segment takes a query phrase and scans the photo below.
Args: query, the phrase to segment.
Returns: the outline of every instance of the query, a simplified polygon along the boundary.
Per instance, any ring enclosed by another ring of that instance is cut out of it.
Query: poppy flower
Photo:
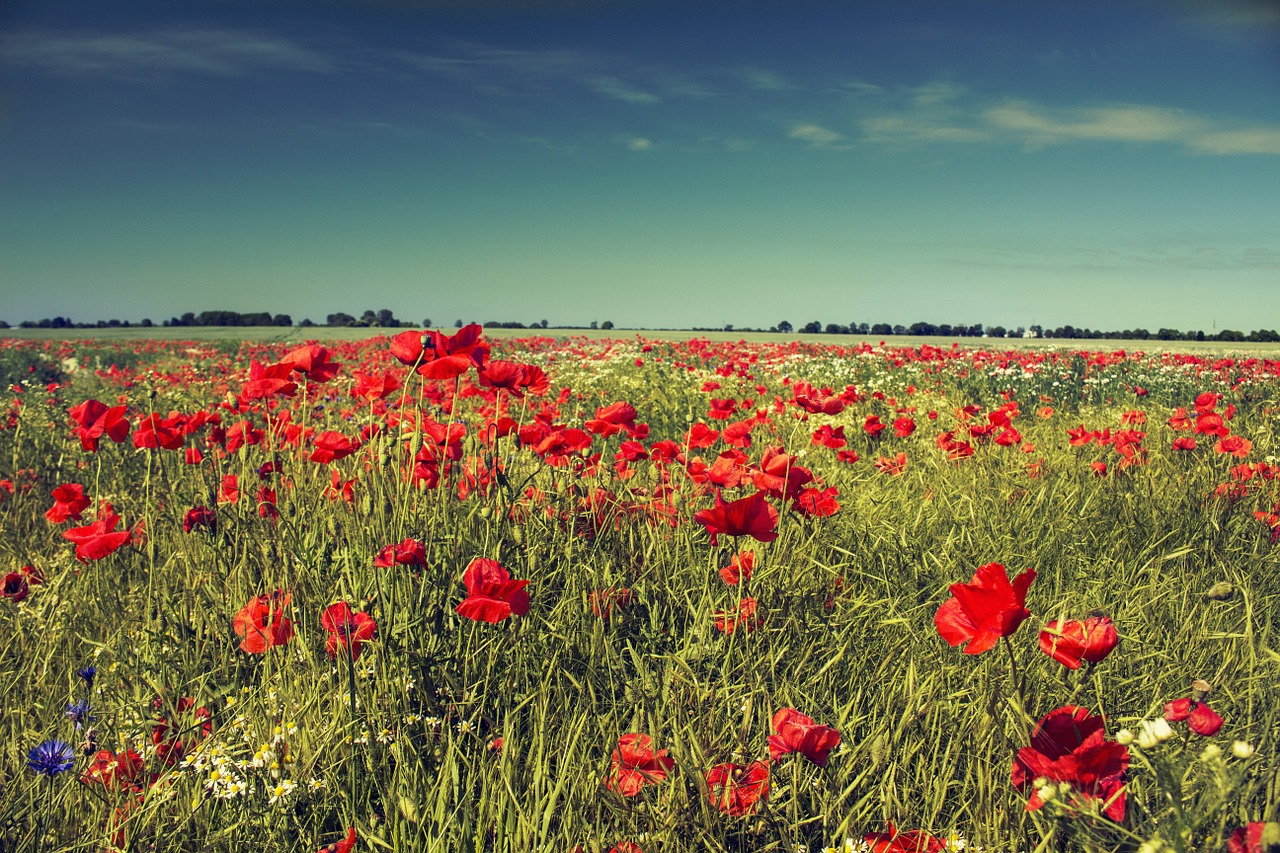
[[[602,589],[593,590],[589,593],[588,600],[590,608],[595,616],[606,621],[610,619],[614,606],[620,608],[631,603],[633,595],[629,588],[620,588],[611,587]]]
[[[27,597],[29,590],[28,582],[22,574],[16,571],[9,571],[0,580],[0,598],[8,599],[16,603],[21,601]]]
[[[898,476],[904,473],[907,467],[907,455],[903,452],[899,452],[894,458],[880,457],[876,459],[873,465],[878,472],[892,476]]]
[[[766,762],[757,760],[745,765],[729,762],[715,765],[706,772],[705,780],[708,790],[708,800],[720,811],[730,816],[742,816],[752,814],[761,800],[767,798],[769,787],[769,768]]]
[[[285,644],[291,639],[294,633],[292,622],[283,615],[292,598],[290,594],[279,589],[269,594],[255,596],[233,617],[233,628],[236,634],[243,638],[240,647],[243,651],[254,654],[264,653],[268,648]]]
[[[837,501],[838,491],[835,487],[829,487],[825,489],[809,488],[801,490],[795,501],[796,508],[810,517],[825,517],[833,515],[840,510],[841,504]]]
[[[64,531],[63,537],[76,544],[75,555],[78,561],[85,562],[103,559],[131,541],[133,534],[128,530],[116,531],[120,518],[109,503],[104,502],[99,510],[98,519],[92,524]]]
[[[493,623],[500,622],[512,616],[524,616],[531,605],[527,587],[529,580],[513,580],[507,570],[495,561],[487,558],[475,558],[468,566],[464,573],[463,581],[469,594],[455,609],[458,614],[472,620]]]
[[[268,397],[278,394],[285,397],[293,396],[297,388],[296,382],[291,381],[292,366],[280,363],[264,365],[255,359],[251,359],[249,379],[243,386],[239,396],[241,401],[245,402]]]
[[[903,416],[896,419],[893,423],[894,430],[896,438],[906,438],[910,436],[916,428],[916,424],[912,418]]]
[[[1223,723],[1223,718],[1214,711],[1206,703],[1187,697],[1166,704],[1165,708],[1164,719],[1171,722],[1187,721],[1189,729],[1196,734],[1206,737],[1212,736],[1219,730]]]
[[[1191,451],[1196,449],[1197,443],[1194,438],[1187,436],[1181,436],[1173,440],[1172,445],[1172,449],[1176,451]]]
[[[690,428],[686,435],[686,445],[692,449],[701,449],[710,447],[719,439],[719,430],[711,429],[705,422],[699,421]]]
[[[421,567],[426,565],[425,547],[423,543],[412,538],[406,538],[401,543],[388,545],[380,549],[374,560],[374,567],[388,568],[397,565],[403,565]]]
[[[1238,435],[1227,435],[1219,439],[1215,444],[1214,448],[1217,453],[1229,454],[1239,458],[1243,458],[1249,455],[1252,448],[1252,442]]]
[[[604,407],[597,408],[594,418],[586,421],[584,425],[588,431],[604,437],[609,437],[625,429],[629,431],[634,429],[637,412],[635,408],[624,401],[619,401]]]
[[[326,845],[318,850],[317,853],[352,853],[357,843],[357,832],[355,827],[348,827],[346,837],[339,841]]]
[[[758,605],[756,598],[747,597],[741,599],[738,604],[737,612],[729,611],[716,611],[713,615],[713,623],[720,632],[726,634],[731,634],[740,629],[746,634],[760,625],[760,619],[756,616]]]
[[[145,765],[142,756],[132,748],[127,748],[116,754],[107,749],[98,750],[81,776],[80,781],[86,785],[96,783],[108,789],[125,791],[141,774]]]
[[[948,848],[947,843],[922,830],[915,830],[903,833],[898,831],[892,823],[888,823],[886,833],[867,833],[863,839],[869,853],[944,853]]]
[[[1256,821],[1249,823],[1245,826],[1237,828],[1227,840],[1227,847],[1228,853],[1276,853],[1280,848],[1280,826],[1273,822]],[[1271,837],[1267,840],[1268,829]]]
[[[289,367],[293,371],[304,374],[310,381],[322,383],[332,380],[338,373],[340,364],[331,361],[331,354],[328,349],[321,345],[313,343],[307,343],[290,350],[280,360],[280,365]]]
[[[309,457],[310,461],[322,464],[327,464],[346,457],[358,451],[361,445],[358,441],[353,441],[343,434],[333,431],[324,431],[315,436],[314,441],[315,448]]]
[[[1036,577],[1035,569],[1027,569],[1010,582],[1007,571],[1000,562],[979,566],[969,584],[954,584],[949,588],[953,596],[941,605],[935,616],[935,625],[941,637],[952,646],[967,643],[964,654],[978,654],[995,647],[1001,637],[1011,636],[1030,614],[1024,607],[1027,590]]]
[[[673,759],[669,757],[666,749],[653,750],[653,740],[649,735],[640,733],[628,733],[620,736],[617,748],[613,751],[610,770],[604,781],[605,787],[628,798],[638,795],[646,784],[657,784],[665,780],[674,765]]]
[[[234,474],[227,474],[221,478],[218,496],[217,503],[222,504],[231,504],[238,503],[240,496],[238,482],[238,475]]]
[[[75,425],[75,435],[79,438],[83,450],[93,452],[98,450],[100,439],[105,435],[116,443],[122,443],[129,434],[130,424],[125,415],[127,407],[123,405],[109,407],[95,399],[88,399],[68,411],[69,416]]]
[[[326,642],[326,652],[332,658],[336,658],[340,650],[345,650],[353,661],[359,657],[363,643],[371,640],[376,632],[376,621],[367,613],[360,611],[353,611],[347,602],[339,601],[326,608],[321,617],[321,625],[329,635]]]
[[[1112,621],[1107,616],[1091,616],[1082,621],[1070,620],[1061,623],[1057,620],[1050,621],[1039,635],[1040,649],[1069,669],[1078,669],[1083,661],[1097,663],[1104,659],[1117,645],[1118,636]]]
[[[812,434],[812,444],[826,447],[837,450],[844,448],[847,444],[843,426],[833,427],[828,424],[824,424]]]
[[[727,585],[734,585],[751,580],[756,558],[755,552],[743,550],[731,558],[730,565],[720,569],[719,574]]]
[[[1043,778],[1053,782],[1065,782],[1086,799],[1103,800],[1105,815],[1118,822],[1123,820],[1125,809],[1124,777],[1130,758],[1127,746],[1105,740],[1104,718],[1090,715],[1088,709],[1076,706],[1066,706],[1051,711],[1040,720],[1033,731],[1030,746],[1018,750],[1011,772],[1011,782],[1019,791],[1033,786],[1036,779]],[[1036,788],[1027,805],[1027,811],[1037,810],[1045,804],[1040,789]]]
[[[212,533],[217,533],[217,520],[216,513],[204,506],[197,506],[188,510],[184,516],[183,525],[183,533],[189,533],[199,528],[203,528]]]
[[[718,535],[723,534],[736,537],[748,535],[762,542],[770,542],[777,538],[778,512],[768,502],[764,492],[757,492],[751,496],[726,503],[717,490],[714,508],[702,510],[694,514],[694,521],[702,524],[709,534],[711,545],[716,546]]]
[[[380,374],[365,373],[357,370],[352,372],[355,381],[350,392],[351,397],[363,398],[370,401],[385,399],[401,387],[401,382],[395,371],[386,371]]]
[[[489,359],[490,345],[482,340],[482,326],[473,323],[463,327],[450,337],[437,330],[420,331],[410,331],[398,334],[391,339],[391,354],[404,365],[417,365],[415,372],[427,379],[446,380],[460,376],[471,368],[483,369]]]
[[[176,450],[182,447],[185,435],[183,428],[185,418],[177,413],[163,419],[155,412],[140,420],[137,428],[132,435],[132,442],[135,447],[141,449],[155,449]]]
[[[771,759],[775,761],[788,753],[797,752],[818,766],[824,767],[831,751],[841,743],[841,734],[829,726],[816,724],[813,719],[792,708],[784,707],[772,716],[772,728],[775,734],[769,736],[768,741]]]
[[[83,511],[89,507],[91,501],[84,493],[83,485],[73,483],[56,486],[51,493],[55,503],[45,514],[46,520],[55,524],[59,524],[69,520],[80,520]]]

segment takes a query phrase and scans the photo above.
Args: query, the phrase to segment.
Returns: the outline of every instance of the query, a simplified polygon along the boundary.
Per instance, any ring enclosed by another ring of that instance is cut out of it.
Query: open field
[[[1054,339],[836,335],[791,333],[613,329],[603,330],[550,328],[546,330],[524,329],[485,329],[486,336],[499,341],[537,336],[562,340],[569,339],[634,341],[638,336],[647,340],[682,342],[698,338],[720,343],[785,343],[789,341],[847,347],[884,344],[895,347],[949,347],[955,344],[964,349],[1137,350],[1154,353],[1218,353],[1260,357],[1280,357],[1280,343],[1195,341]],[[163,340],[236,340],[285,343],[306,341],[355,341],[397,334],[404,330],[369,327],[190,327],[132,326],[128,328],[76,329],[12,329],[0,331],[0,335],[23,340],[89,340],[112,341]],[[447,334],[457,330],[442,329]]]
[[[370,339],[322,328],[242,330],[82,330],[0,340],[0,575],[0,850],[202,850],[603,851],[1215,851],[1280,832],[1280,582],[1280,363],[1264,345],[1161,352],[1154,342],[1069,342],[1070,348],[969,349],[992,341],[865,342],[849,337],[611,332],[613,339],[466,330]]]

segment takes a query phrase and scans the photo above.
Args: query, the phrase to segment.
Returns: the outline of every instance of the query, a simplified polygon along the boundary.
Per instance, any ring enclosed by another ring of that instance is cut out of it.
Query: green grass
[[[128,381],[74,373],[54,398],[33,387],[0,440],[0,475],[17,486],[0,504],[0,571],[33,564],[48,576],[21,604],[0,600],[0,850],[99,850],[109,845],[113,810],[129,802],[125,841],[130,850],[315,850],[357,826],[362,850],[603,850],[632,839],[648,851],[819,849],[895,825],[961,835],[986,850],[1133,850],[1159,831],[1174,850],[1216,850],[1236,825],[1278,818],[1280,562],[1254,513],[1280,501],[1275,481],[1257,477],[1235,502],[1212,497],[1239,459],[1214,453],[1208,439],[1195,454],[1173,454],[1166,402],[1190,407],[1198,390],[1224,390],[1214,375],[1156,377],[1149,400],[1093,398],[1078,384],[1051,402],[1060,413],[1039,419],[1040,394],[1025,386],[1016,423],[1034,453],[983,443],[971,459],[949,462],[933,440],[967,402],[997,408],[1003,382],[941,364],[937,375],[834,356],[754,365],[751,380],[721,377],[682,347],[658,347],[636,368],[634,344],[593,362],[603,346],[528,353],[506,343],[504,357],[545,363],[554,386],[574,389],[558,420],[577,425],[607,401],[629,399],[658,438],[676,439],[719,393],[753,396],[756,381],[787,397],[779,377],[854,376],[916,407],[917,433],[874,443],[859,428],[867,413],[894,419],[887,401],[869,399],[834,417],[776,414],[748,452],[781,443],[839,493],[840,513],[820,519],[783,511],[776,541],[710,544],[692,513],[710,505],[674,466],[675,526],[611,505],[585,526],[583,498],[602,487],[624,504],[645,501],[664,481],[650,462],[624,482],[610,468],[621,437],[595,442],[604,460],[595,475],[548,467],[504,438],[509,486],[459,500],[453,489],[415,490],[399,476],[406,447],[382,437],[332,467],[359,480],[354,504],[324,498],[331,468],[306,462],[307,449],[253,447],[189,467],[178,453],[104,443],[97,454],[85,453],[68,431],[66,409],[86,398],[129,398],[131,413],[212,407],[240,383],[247,358],[230,350],[193,361],[200,385],[159,379],[185,357],[171,348],[137,356]],[[1198,677],[1215,686],[1207,701],[1227,722],[1213,739],[1189,734],[1133,758],[1127,818],[1122,826],[1055,806],[1031,813],[1008,779],[1013,756],[1041,715],[1072,701],[1106,714],[1108,735],[1157,716]],[[940,640],[932,619],[953,585],[990,561],[1039,572],[1026,603],[1034,615],[1002,648],[969,657]],[[843,742],[824,769],[789,755],[773,766],[769,799],[749,817],[726,817],[708,803],[702,774],[715,763],[763,757],[773,712],[787,705],[841,731]],[[51,737],[80,742],[63,710],[88,696],[101,748],[139,747],[156,781],[134,797],[76,781],[88,764],[48,781],[26,770],[26,750]],[[83,565],[44,514],[53,487],[68,481],[146,525],[146,542]],[[459,618],[463,569],[475,557],[490,557],[532,584],[529,615],[492,626]],[[1035,634],[1044,621],[1107,613],[1121,633],[1118,650],[1091,671],[1069,672],[1039,651]],[[602,788],[619,735],[646,732],[676,760],[670,778],[630,800]],[[254,594],[289,590],[295,638],[259,656],[240,652],[231,619]],[[1249,463],[1275,455],[1279,391],[1274,379],[1227,394],[1238,410],[1230,429],[1254,442]],[[158,713],[170,717],[184,695],[212,711],[212,735],[200,741],[195,717],[184,718],[200,767],[166,766],[147,751]],[[1122,411],[1145,408],[1149,464],[1118,470],[1111,450],[1066,445],[1068,427],[1119,428]],[[369,610],[379,633],[354,665],[326,657],[320,612],[336,599]],[[250,786],[242,796],[217,800],[206,791],[213,751],[242,762],[274,742],[279,777],[300,787],[272,805],[270,767],[234,770]],[[182,533],[183,512],[212,502],[222,475],[239,475],[241,502],[220,507],[218,533]],[[380,417],[341,398],[294,416],[349,435]],[[376,551],[409,536],[426,544],[427,568],[373,569]],[[724,636],[712,626],[712,612],[735,608],[742,593],[759,600],[761,627]],[[809,442],[809,432],[825,422],[843,425],[862,461],[848,466]],[[259,518],[253,496],[262,463],[277,460],[278,524]],[[739,545],[757,552],[756,574],[743,591],[726,586],[717,573]],[[635,599],[604,622],[588,606],[592,589],[629,587]],[[468,423],[473,454],[482,396],[434,415]],[[903,450],[910,460],[902,477],[877,474],[870,461]],[[88,693],[74,671],[96,663],[97,683]],[[379,358],[376,347],[355,347],[338,360]],[[1235,739],[1257,747],[1248,761],[1231,756]],[[1226,601],[1205,595],[1220,580],[1234,585]],[[527,505],[523,485],[545,492],[546,505]],[[1095,478],[1088,462],[1110,460],[1109,477]],[[1198,757],[1210,741],[1226,751],[1221,759]],[[708,396],[698,389],[710,378],[727,387]],[[512,417],[528,422],[532,411],[513,402]],[[723,362],[758,350],[727,348]],[[347,388],[350,362],[333,387]]]

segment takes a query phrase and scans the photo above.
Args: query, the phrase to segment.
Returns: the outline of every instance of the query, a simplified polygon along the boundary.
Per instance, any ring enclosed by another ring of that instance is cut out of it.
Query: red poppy
[[[191,712],[191,719],[182,724],[175,720],[172,724],[167,717],[162,715],[157,717],[152,734],[152,740],[156,750],[156,755],[165,765],[174,766],[194,747],[212,732],[212,715],[206,706],[195,707],[195,700],[190,697],[181,697],[173,707],[175,717]],[[196,737],[184,740],[170,733],[179,734],[194,732]],[[158,697],[152,702],[157,711],[163,707],[163,701]]]
[[[45,514],[45,518],[51,523],[62,523],[68,520],[80,520],[83,511],[89,507],[91,501],[84,493],[84,488],[80,484],[71,483],[56,486],[51,493],[55,503]]]
[[[69,410],[68,414],[75,425],[75,434],[79,438],[83,450],[94,452],[98,450],[100,439],[105,435],[116,443],[122,443],[129,434],[130,424],[125,415],[127,407],[123,405],[109,407],[95,399],[89,399]]]
[[[837,499],[839,493],[835,487],[829,487],[825,489],[809,488],[801,490],[795,502],[796,509],[811,517],[825,517],[833,515],[840,510],[841,506]]]
[[[238,475],[234,474],[223,475],[221,480],[217,502],[220,504],[231,504],[238,503],[239,499]]]
[[[255,359],[251,359],[249,379],[243,386],[240,395],[241,401],[246,402],[279,394],[286,397],[293,396],[297,388],[297,384],[291,381],[292,366],[279,363],[264,366]]]
[[[887,823],[887,832],[866,834],[863,839],[869,853],[944,853],[948,848],[947,843],[922,830],[915,830],[904,833],[898,832],[892,823]]]
[[[482,340],[482,326],[473,323],[465,326],[452,336],[447,336],[437,330],[404,332],[391,339],[391,352],[402,364],[411,365],[417,364],[415,372],[428,379],[444,380],[456,378],[471,368],[483,369],[488,360],[490,345]]]
[[[688,430],[686,437],[686,445],[692,449],[710,448],[719,438],[719,430],[711,429],[705,422],[699,421]]]
[[[916,425],[912,418],[903,416],[896,419],[893,424],[896,438],[907,438],[914,432]]]
[[[126,748],[117,754],[105,749],[98,750],[80,778],[80,782],[87,785],[97,783],[109,789],[123,791],[129,788],[142,773],[144,766],[142,756],[132,748]]]
[[[254,596],[233,618],[233,628],[236,634],[243,638],[239,648],[246,652],[256,654],[265,652],[267,648],[286,644],[294,633],[292,622],[283,615],[290,602],[291,594],[277,589],[270,594]]]
[[[1252,442],[1238,435],[1227,435],[1219,439],[1215,444],[1214,448],[1217,453],[1229,454],[1239,458],[1243,458],[1249,455],[1252,448]]]
[[[374,560],[374,566],[386,568],[396,565],[402,565],[422,567],[426,566],[425,544],[412,538],[406,538],[402,542],[385,546],[379,551]]]
[[[204,506],[197,506],[188,510],[184,517],[183,524],[183,533],[189,533],[199,528],[203,528],[215,534],[217,530],[217,520],[216,513]]]
[[[602,589],[592,590],[589,594],[588,599],[589,605],[594,615],[602,620],[609,620],[615,606],[620,608],[631,603],[633,595],[629,588],[620,588],[611,587]]]
[[[1112,620],[1105,616],[1091,616],[1082,621],[1070,620],[1061,623],[1057,620],[1050,621],[1038,636],[1041,650],[1069,669],[1078,669],[1083,661],[1097,663],[1104,659],[1117,646],[1118,636]]]
[[[1276,841],[1280,834],[1278,824],[1262,821],[1249,822],[1246,826],[1237,828],[1227,840],[1228,853],[1276,853],[1280,848],[1280,842]],[[1269,829],[1271,837],[1268,841],[1265,837]]]
[[[495,561],[487,558],[476,558],[467,566],[463,579],[469,594],[455,609],[457,613],[465,618],[492,623],[500,622],[512,616],[524,616],[530,607],[529,592],[524,588],[529,584],[529,580],[513,580],[507,570]]]
[[[771,759],[775,761],[788,753],[797,752],[818,766],[824,767],[831,751],[841,743],[841,734],[829,726],[816,724],[813,719],[792,708],[784,707],[772,716],[772,728],[775,734],[769,736],[768,741]]]
[[[140,420],[132,436],[132,443],[137,448],[175,450],[182,448],[185,436],[183,428],[185,419],[182,415],[175,413],[163,419],[155,412]]]
[[[339,651],[346,651],[354,662],[359,657],[363,643],[372,639],[376,633],[377,623],[368,613],[352,610],[347,602],[339,601],[326,608],[321,617],[321,625],[329,635],[326,642],[326,652],[332,658],[337,657]]]
[[[657,784],[665,780],[674,765],[673,759],[669,757],[666,749],[653,750],[653,740],[649,735],[640,733],[628,733],[620,736],[617,748],[613,751],[611,768],[604,781],[605,787],[627,797],[637,796],[646,784]]]
[[[895,457],[891,458],[881,457],[877,458],[873,464],[876,470],[882,473],[892,476],[898,476],[904,473],[907,467],[907,455],[903,452],[899,452]]]
[[[315,436],[314,441],[315,448],[309,457],[310,461],[325,464],[347,457],[360,449],[360,441],[353,441],[341,433],[333,431],[324,431]]]
[[[1170,722],[1187,721],[1189,729],[1196,734],[1207,737],[1214,735],[1219,730],[1223,723],[1223,718],[1214,711],[1206,703],[1185,697],[1166,704],[1165,708],[1164,719]]]
[[[1226,426],[1222,416],[1211,411],[1200,414],[1197,418],[1194,427],[1194,432],[1198,434],[1215,435],[1222,437],[1229,435],[1230,431]]]
[[[1181,436],[1173,440],[1172,445],[1172,449],[1176,451],[1191,451],[1196,449],[1197,443],[1194,438],[1187,436]]]
[[[744,550],[733,556],[729,565],[720,569],[719,573],[726,584],[737,585],[742,582],[750,581],[754,568],[756,556],[754,552]]]
[[[63,538],[76,543],[75,554],[78,561],[85,562],[103,559],[131,541],[133,534],[128,530],[116,531],[120,518],[108,502],[103,502],[99,509],[98,518],[93,524],[64,531]]]
[[[757,760],[745,765],[729,762],[718,764],[708,770],[705,777],[709,801],[722,812],[731,816],[743,816],[753,813],[761,799],[766,799],[769,789],[769,767],[766,762]]]
[[[744,633],[748,633],[759,626],[760,620],[757,615],[758,604],[756,598],[746,597],[739,601],[737,612],[729,611],[714,611],[713,616],[713,623],[720,632],[727,634],[732,634],[739,629]]]
[[[1105,740],[1104,718],[1090,715],[1088,708],[1067,706],[1053,710],[1040,720],[1033,731],[1030,746],[1018,750],[1011,774],[1011,783],[1020,790],[1032,787],[1036,779],[1043,778],[1053,782],[1065,782],[1086,799],[1103,800],[1105,814],[1113,820],[1123,821],[1125,809],[1124,775],[1130,762],[1127,746]],[[1040,789],[1036,788],[1027,805],[1027,811],[1038,810],[1044,803]]]
[[[1035,569],[1027,569],[1010,582],[1005,565],[993,563],[979,567],[968,584],[954,584],[949,588],[953,596],[941,605],[935,616],[935,625],[941,637],[953,646],[968,642],[964,654],[978,654],[995,647],[1001,637],[1011,636],[1030,614],[1024,607],[1027,590],[1036,577]]]
[[[843,426],[833,427],[828,424],[824,424],[812,434],[812,444],[826,447],[837,450],[844,448],[847,444]]]
[[[594,418],[585,422],[584,426],[590,431],[603,437],[609,437],[625,429],[629,431],[633,430],[635,426],[634,422],[637,415],[636,409],[624,401],[619,401],[597,409]]]
[[[764,492],[757,492],[751,496],[726,503],[717,490],[714,508],[702,510],[694,514],[694,520],[704,526],[710,536],[710,544],[716,546],[718,535],[723,534],[735,537],[749,535],[761,542],[770,542],[777,538],[778,513],[768,502]]]
[[[324,346],[314,343],[307,343],[290,350],[280,361],[280,365],[289,367],[293,371],[301,373],[314,382],[323,383],[335,378],[341,365],[331,361],[331,353]]]
[[[355,381],[350,393],[354,397],[363,398],[371,401],[383,399],[401,388],[400,379],[394,371],[386,371],[380,374],[363,373],[357,370],[353,374]]]
[[[0,580],[0,598],[8,599],[16,603],[21,601],[27,597],[29,590],[28,582],[22,574],[16,571],[9,571]]]
[[[346,837],[339,841],[326,845],[318,850],[317,853],[352,853],[357,843],[357,832],[355,827],[348,827]]]

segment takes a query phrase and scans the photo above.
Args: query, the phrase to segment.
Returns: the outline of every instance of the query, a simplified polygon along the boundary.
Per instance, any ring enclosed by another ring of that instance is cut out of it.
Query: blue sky
[[[673,327],[864,322],[1258,329],[1280,325],[1280,14],[1270,2],[838,2],[763,0],[516,2],[92,2],[12,0],[0,7],[0,319],[160,319],[192,309],[263,310],[322,321],[325,314],[389,307],[402,319],[539,321]]]

